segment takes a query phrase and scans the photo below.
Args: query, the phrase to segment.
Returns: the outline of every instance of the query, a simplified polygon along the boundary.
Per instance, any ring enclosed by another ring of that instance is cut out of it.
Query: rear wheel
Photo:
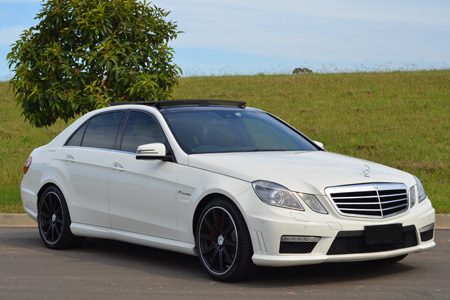
[[[64,197],[59,189],[54,186],[50,186],[45,189],[40,198],[38,212],[38,223],[39,231],[42,241],[48,248],[55,249],[60,249],[71,248],[79,246],[83,243],[84,238],[74,236],[70,230],[71,221],[68,209]]]
[[[238,209],[225,198],[219,198],[208,203],[201,213],[197,226],[196,237],[196,244],[201,264],[210,276],[215,280],[229,282],[247,279],[256,275],[257,268],[253,263],[251,259],[253,252],[249,233],[244,219]]]

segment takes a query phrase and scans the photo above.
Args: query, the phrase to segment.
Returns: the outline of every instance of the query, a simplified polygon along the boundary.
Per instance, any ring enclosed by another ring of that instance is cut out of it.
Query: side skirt
[[[126,242],[155,248],[177,252],[196,256],[195,244],[183,242],[152,236],[129,232],[108,228],[76,223],[72,223],[70,227],[73,234],[77,236],[108,239]]]

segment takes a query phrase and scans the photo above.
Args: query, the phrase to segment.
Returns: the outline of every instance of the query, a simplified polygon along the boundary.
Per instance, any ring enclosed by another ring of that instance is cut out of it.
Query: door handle
[[[123,166],[120,164],[116,162],[114,162],[111,167],[114,171],[118,171],[123,172],[124,170]]]
[[[74,163],[75,160],[73,156],[71,155],[67,155],[65,159],[66,162],[70,163]]]

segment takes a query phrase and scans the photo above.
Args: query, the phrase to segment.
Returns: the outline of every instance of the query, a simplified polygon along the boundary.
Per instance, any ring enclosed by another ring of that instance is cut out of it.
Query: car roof
[[[174,100],[151,102],[120,102],[110,103],[111,106],[128,105],[140,105],[153,106],[159,110],[171,108],[190,107],[212,107],[217,108],[222,107],[246,109],[246,102],[242,101],[223,100],[203,99],[186,99],[184,100]]]

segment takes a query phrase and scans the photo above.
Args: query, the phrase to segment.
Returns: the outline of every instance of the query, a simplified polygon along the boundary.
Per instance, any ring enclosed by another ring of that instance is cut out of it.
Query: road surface
[[[450,299],[450,230],[436,230],[437,246],[429,251],[410,255],[399,263],[392,265],[383,265],[371,263],[351,263],[327,264],[287,268],[264,268],[256,279],[245,282],[229,284],[212,281],[202,269],[196,257],[113,241],[94,239],[88,239],[82,248],[71,250],[56,251],[45,248],[40,240],[37,228],[0,228],[0,299],[4,300],[21,299],[92,299],[96,300],[109,299],[232,299],[276,299],[280,298],[295,299],[390,299]]]

